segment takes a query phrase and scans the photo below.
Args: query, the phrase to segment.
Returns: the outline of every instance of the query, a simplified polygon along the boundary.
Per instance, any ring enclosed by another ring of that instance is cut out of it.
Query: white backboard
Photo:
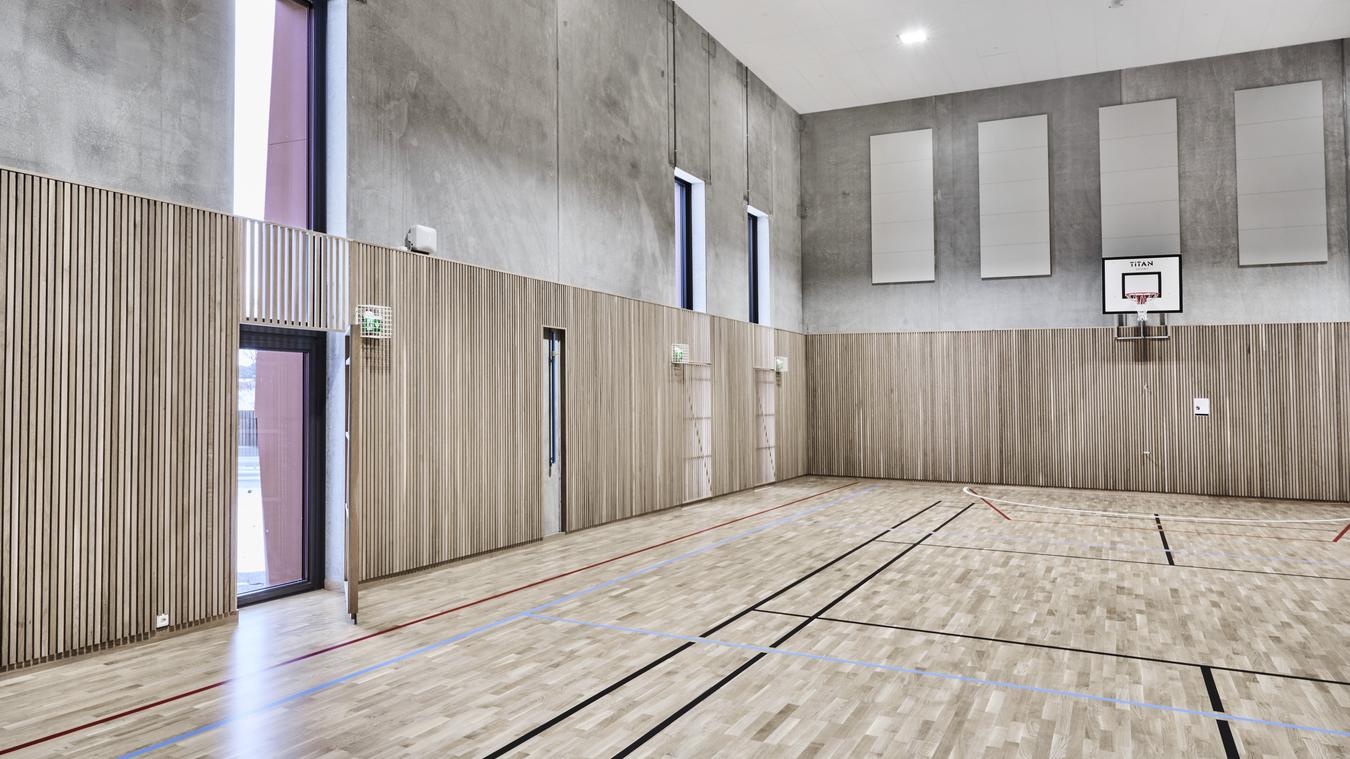
[[[1103,314],[1136,313],[1139,308],[1135,300],[1125,296],[1129,292],[1150,291],[1158,293],[1157,297],[1146,303],[1146,310],[1151,313],[1177,313],[1182,311],[1181,257],[1177,255],[1117,257],[1103,259]]]

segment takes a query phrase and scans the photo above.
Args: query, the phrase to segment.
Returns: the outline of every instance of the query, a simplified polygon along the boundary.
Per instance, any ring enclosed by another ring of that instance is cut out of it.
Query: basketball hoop
[[[1147,322],[1147,315],[1148,311],[1147,306],[1148,302],[1158,297],[1160,293],[1153,291],[1141,291],[1137,292],[1128,292],[1124,294],[1126,298],[1135,301],[1137,314],[1137,321],[1142,324]]]
[[[1167,322],[1167,315],[1182,312],[1181,256],[1176,254],[1165,255],[1108,257],[1103,258],[1103,290],[1102,313],[1115,316],[1114,338],[1118,341],[1165,341],[1170,339],[1170,332]]]

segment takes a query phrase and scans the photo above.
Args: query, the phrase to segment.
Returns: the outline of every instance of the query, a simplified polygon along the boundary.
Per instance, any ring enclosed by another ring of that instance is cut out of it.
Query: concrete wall
[[[799,117],[670,0],[382,0],[378,3],[335,0],[329,4],[329,232],[396,246],[411,224],[436,226],[444,256],[471,263],[664,304],[677,303],[672,163],[707,181],[708,311],[744,320],[748,312],[745,208],[747,201],[772,214],[773,325],[800,330]],[[11,0],[0,18],[0,164],[214,209],[231,210],[233,187],[233,3],[198,0],[82,3]]]
[[[773,324],[787,329],[800,329],[799,117],[688,17],[668,0],[497,0],[493,2],[445,3],[429,0],[387,0],[347,5],[347,233],[355,238],[396,245],[412,223],[436,226],[443,255],[453,259],[669,305],[677,304],[672,162],[707,182],[708,306],[710,313],[744,319],[748,313],[745,210],[747,195],[772,216]]]
[[[42,0],[6,0],[0,13],[0,148],[1,165],[225,211],[232,207],[233,109],[233,3],[207,0],[76,2]]]
[[[806,115],[802,137],[802,177],[807,215],[802,228],[804,328],[810,332],[851,332],[1099,326],[1111,323],[1100,312],[1100,226],[1097,110],[1100,106],[1170,97],[1178,98],[1183,263],[1186,312],[1171,319],[1175,323],[1203,324],[1350,320],[1350,254],[1347,250],[1345,69],[1340,40],[1322,43]],[[1233,90],[1311,79],[1325,82],[1329,259],[1326,264],[1238,268]],[[1052,276],[989,281],[980,279],[977,132],[978,121],[1049,113],[1052,211]],[[869,158],[869,135],[930,127],[935,130],[936,282],[871,285]]]
[[[499,2],[445,3],[432,0],[383,0],[378,3],[347,4],[347,143],[348,147],[347,234],[353,238],[400,246],[409,226],[421,223],[438,228],[440,250],[449,257],[540,278],[558,278],[556,21],[552,0],[503,0]]]

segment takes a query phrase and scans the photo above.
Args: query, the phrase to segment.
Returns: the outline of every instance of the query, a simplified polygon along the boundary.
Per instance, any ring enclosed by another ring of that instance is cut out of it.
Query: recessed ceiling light
[[[925,42],[928,38],[928,34],[926,30],[920,28],[904,32],[899,35],[899,40],[902,44],[909,45],[921,43]]]

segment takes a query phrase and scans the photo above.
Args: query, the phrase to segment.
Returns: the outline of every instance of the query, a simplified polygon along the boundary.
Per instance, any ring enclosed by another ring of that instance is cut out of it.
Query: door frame
[[[303,401],[306,409],[304,430],[306,475],[304,479],[303,542],[305,578],[275,586],[236,597],[237,606],[242,607],[308,591],[323,588],[325,575],[325,489],[324,466],[326,366],[326,342],[325,333],[248,325],[241,327],[239,349],[280,350],[305,354]],[[232,566],[237,556],[237,533],[232,545]],[[238,494],[236,486],[233,518],[238,519]]]
[[[568,533],[567,471],[567,437],[566,433],[567,411],[567,399],[566,328],[546,324],[542,327],[545,340],[552,334],[557,340],[557,385],[556,389],[557,407],[557,446],[556,457],[559,467],[559,535]],[[544,411],[544,427],[549,428],[549,411],[546,399]]]

